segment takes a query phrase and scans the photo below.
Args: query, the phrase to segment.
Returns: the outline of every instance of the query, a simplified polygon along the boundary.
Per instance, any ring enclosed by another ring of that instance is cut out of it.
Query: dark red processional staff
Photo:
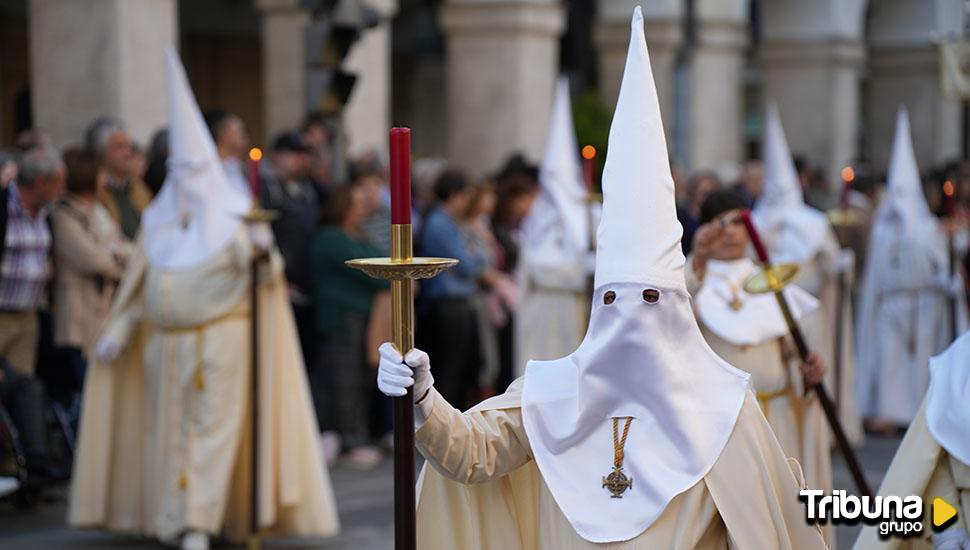
[[[410,128],[392,128],[390,132],[391,258],[365,258],[346,261],[349,267],[360,270],[371,276],[391,281],[392,303],[392,342],[403,357],[414,347],[413,280],[430,278],[457,264],[458,260],[447,258],[422,258],[413,256],[411,215]],[[394,465],[394,530],[395,550],[416,550],[415,448],[414,443],[414,408],[412,388],[404,396],[392,398]]]
[[[797,270],[791,270],[788,275],[782,274],[779,266],[773,266],[766,248],[751,218],[749,210],[742,210],[740,216],[762,266],[762,271],[745,283],[745,290],[754,293],[773,292],[800,357],[803,362],[807,362],[810,351],[799,326],[793,316],[783,291],[785,284],[792,279]],[[856,456],[839,421],[835,406],[823,384],[819,383],[806,388],[806,391],[814,391],[817,397],[835,437],[836,443],[846,462],[860,495],[865,496],[873,495]]]

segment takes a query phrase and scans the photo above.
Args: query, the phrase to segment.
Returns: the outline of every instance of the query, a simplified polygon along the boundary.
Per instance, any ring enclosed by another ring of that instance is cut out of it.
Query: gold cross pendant
[[[609,475],[602,478],[602,487],[607,488],[611,494],[611,498],[622,498],[622,493],[628,489],[632,490],[633,479],[626,476],[622,471],[622,467],[614,466],[612,471]]]

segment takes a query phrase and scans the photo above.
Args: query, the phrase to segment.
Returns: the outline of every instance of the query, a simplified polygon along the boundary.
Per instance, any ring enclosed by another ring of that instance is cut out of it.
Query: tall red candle
[[[943,194],[942,201],[942,213],[944,217],[950,218],[954,216],[956,212],[955,189],[952,181],[946,180],[943,185],[942,190]]]
[[[758,232],[754,225],[748,210],[742,210],[740,216],[742,221],[751,240],[752,244],[761,263],[768,265],[770,264],[770,260],[767,249],[764,245]]]
[[[843,210],[848,208],[848,199],[850,190],[855,177],[855,170],[850,166],[845,166],[840,172],[843,184],[839,201],[839,205]]]
[[[411,183],[410,160],[410,128],[397,127],[390,130],[390,180],[391,202],[391,224],[411,224]]]
[[[253,200],[257,202],[260,200],[260,187],[259,164],[262,157],[262,151],[258,148],[254,147],[249,152],[249,182]]]
[[[595,165],[596,149],[591,145],[585,145],[582,150],[584,179],[588,192],[593,194],[595,185]]]

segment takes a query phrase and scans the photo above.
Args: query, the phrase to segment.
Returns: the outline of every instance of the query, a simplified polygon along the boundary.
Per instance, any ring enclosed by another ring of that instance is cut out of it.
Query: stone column
[[[355,156],[374,149],[386,155],[388,144],[388,131],[391,125],[391,99],[392,95],[390,35],[391,31],[391,20],[397,12],[397,0],[368,0],[367,5],[379,12],[381,22],[377,27],[364,31],[360,39],[351,49],[345,64],[345,71],[356,74],[357,80],[344,113],[344,124],[349,137],[349,154]]]
[[[448,156],[451,161],[477,175],[496,170],[510,153],[521,151],[534,161],[540,160],[544,148],[559,60],[559,39],[564,27],[564,11],[558,0],[448,0],[441,9],[441,24],[447,40],[446,69],[448,128]]]
[[[780,110],[788,141],[793,154],[800,154],[823,168],[834,193],[841,187],[840,169],[858,158],[859,82],[864,55],[862,46],[857,40],[841,40],[767,40],[762,44],[759,56],[763,81],[763,100],[776,102]]]
[[[877,170],[886,170],[888,163],[894,131],[896,111],[901,104],[908,108],[916,158],[921,171],[927,171],[939,163],[960,157],[962,119],[960,102],[943,98],[940,86],[940,64],[937,37],[962,35],[965,9],[962,2],[921,2],[913,0],[881,0],[871,6],[868,26],[869,54],[869,79],[865,90],[867,147],[870,159]]]
[[[940,88],[939,48],[934,45],[906,47],[871,47],[870,52],[870,74],[866,94],[867,143],[869,156],[876,170],[884,170],[888,167],[898,107],[905,105],[908,109],[916,158],[920,170],[924,172],[943,162],[960,157],[962,116],[960,102],[943,98]]]
[[[688,147],[687,155],[688,167],[692,170],[705,170],[716,169],[727,163],[736,164],[744,159],[743,120],[744,107],[743,96],[745,52],[748,42],[747,4],[743,2],[698,2],[696,14],[695,43],[691,53],[689,75],[687,139]]]
[[[646,39],[666,133],[668,145],[673,144],[675,96],[674,75],[678,51],[683,41],[682,2],[677,0],[662,0],[662,1],[642,3]],[[641,4],[640,0],[600,0],[597,6],[597,19],[594,25],[594,41],[598,56],[598,92],[601,101],[612,109],[615,105],[618,95],[628,49],[631,17],[635,6]]]
[[[61,147],[81,143],[86,126],[97,116],[113,116],[124,122],[138,142],[145,144],[155,130],[167,124],[168,109],[165,83],[164,54],[166,48],[175,47],[178,29],[177,0],[77,0],[55,2],[40,0],[30,0],[28,7],[32,106],[35,125],[48,133],[54,144]]]
[[[763,82],[762,99],[775,101],[778,105],[793,154],[801,154],[824,169],[834,193],[841,187],[840,169],[858,157],[859,101],[860,75],[864,61],[862,34],[866,2],[862,0],[847,0],[808,2],[797,0],[776,0],[762,4],[762,40],[758,53]]]
[[[267,142],[280,132],[297,127],[305,116],[306,72],[305,31],[310,21],[310,14],[301,7],[300,0],[256,0],[256,8],[262,14],[261,27],[264,98],[264,124]]]

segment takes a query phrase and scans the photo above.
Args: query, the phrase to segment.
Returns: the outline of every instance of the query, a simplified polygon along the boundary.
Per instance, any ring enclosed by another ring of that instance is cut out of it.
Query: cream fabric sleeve
[[[141,321],[143,315],[142,288],[147,268],[147,261],[140,237],[136,247],[129,260],[125,273],[115,294],[114,302],[103,330],[102,335],[127,344]]]
[[[431,465],[446,478],[462,483],[484,483],[510,473],[532,459],[522,419],[520,408],[481,410],[471,410],[463,414],[453,407],[432,387],[426,400],[431,400],[431,410],[425,422],[415,433],[415,444]]]

